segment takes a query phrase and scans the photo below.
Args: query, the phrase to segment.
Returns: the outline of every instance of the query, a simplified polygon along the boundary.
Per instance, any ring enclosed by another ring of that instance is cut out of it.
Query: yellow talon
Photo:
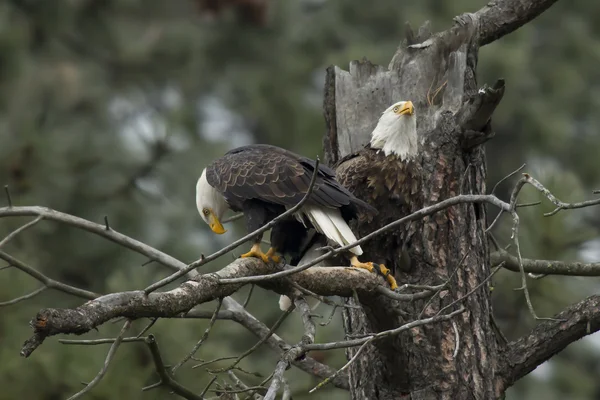
[[[379,270],[385,277],[388,282],[392,291],[398,288],[397,282],[391,272],[384,264],[380,264],[379,266]]]
[[[270,248],[267,253],[263,253],[260,247],[260,244],[254,244],[250,250],[250,251],[240,256],[242,258],[246,258],[251,257],[260,258],[263,262],[268,263],[271,261],[278,263],[281,261],[281,257],[275,254],[276,252],[275,248]]]
[[[281,257],[276,254],[276,249],[273,247],[271,247],[267,252],[266,254],[267,258],[271,260],[276,263],[280,263],[281,261]]]
[[[377,272],[384,276],[390,286],[391,289],[394,290],[398,288],[397,282],[391,273],[391,271],[382,264],[375,264],[372,262],[363,263],[358,260],[356,256],[351,257],[351,263],[352,267],[365,269],[371,272]]]

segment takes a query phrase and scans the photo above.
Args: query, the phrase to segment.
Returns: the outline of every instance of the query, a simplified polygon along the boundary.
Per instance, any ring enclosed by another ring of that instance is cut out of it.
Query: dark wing
[[[308,190],[315,168],[315,161],[278,147],[267,145],[249,145],[232,150],[219,159],[214,161],[207,169],[207,179],[210,184],[222,193],[229,201],[234,200],[238,202],[251,199],[256,199],[275,204],[287,206],[292,206],[300,202]],[[357,198],[335,180],[335,171],[323,165],[319,165],[317,180],[307,203],[332,208],[338,208],[348,206],[371,209],[371,207]]]
[[[338,161],[335,167],[336,169],[336,178],[342,185],[350,190],[354,193],[359,189],[368,187],[368,173],[370,170],[369,160],[365,156],[366,151],[371,151],[370,146],[363,149],[345,156]]]

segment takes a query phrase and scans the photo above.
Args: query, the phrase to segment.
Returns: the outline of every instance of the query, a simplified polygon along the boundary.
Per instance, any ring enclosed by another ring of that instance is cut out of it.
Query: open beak
[[[226,232],[222,224],[219,220],[215,215],[211,213],[209,217],[209,225],[212,231],[217,234],[222,234]]]
[[[403,106],[401,110],[397,113],[400,115],[413,115],[414,113],[414,107],[412,102],[411,101],[407,101]]]

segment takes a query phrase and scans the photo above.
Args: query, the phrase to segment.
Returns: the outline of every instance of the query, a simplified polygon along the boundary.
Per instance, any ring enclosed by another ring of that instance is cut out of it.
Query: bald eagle
[[[196,202],[198,210],[203,219],[216,234],[225,233],[221,220],[226,210],[243,211],[248,232],[253,232],[301,201],[308,190],[316,165],[315,161],[275,146],[260,144],[240,147],[232,150],[213,162],[203,170],[196,186]],[[256,236],[251,250],[240,257],[256,257],[266,261],[280,262],[278,254],[290,254],[296,258],[301,256],[302,246],[306,243],[309,229],[314,230],[340,246],[344,246],[358,240],[347,223],[359,214],[373,215],[377,213],[376,209],[356,197],[336,180],[334,170],[319,164],[314,189],[306,202],[294,215],[277,223],[271,230],[271,248],[264,254],[260,245],[262,234]],[[374,271],[373,263],[360,263],[357,258],[363,251],[359,245],[348,249],[351,254],[350,265]],[[386,266],[377,266],[380,273],[387,274]],[[397,284],[390,275],[390,285],[395,289]]]
[[[418,154],[418,140],[415,109],[412,101],[401,101],[392,105],[383,112],[371,136],[370,142],[362,149],[341,159],[336,166],[336,179],[359,198],[379,210],[386,210],[376,215],[360,215],[355,230],[361,237],[412,212],[411,205],[419,194],[419,181],[420,167],[416,158]],[[381,236],[375,241],[369,241],[363,244],[366,253],[374,262],[383,263],[394,272],[408,269],[410,265],[407,249],[409,239],[411,235],[408,227],[401,227]]]

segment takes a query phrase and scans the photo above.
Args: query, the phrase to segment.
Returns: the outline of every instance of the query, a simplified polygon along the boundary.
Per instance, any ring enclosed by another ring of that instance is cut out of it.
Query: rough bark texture
[[[459,194],[485,194],[485,155],[479,145],[492,136],[489,119],[505,88],[501,80],[492,88],[478,89],[475,79],[478,45],[475,23],[466,15],[450,30],[431,37],[426,26],[417,34],[409,33],[387,69],[364,61],[351,63],[348,73],[335,66],[327,70],[325,112],[328,130],[324,143],[327,163],[332,164],[347,154],[358,150],[367,143],[382,111],[395,101],[410,100],[415,104],[421,145],[423,175],[420,196],[411,205],[413,210]],[[350,383],[353,399],[396,399],[407,395],[414,399],[489,399],[498,396],[494,382],[498,349],[490,321],[490,294],[486,283],[464,301],[469,311],[456,319],[459,341],[450,322],[415,328],[395,338],[378,343],[363,353],[350,369]],[[476,289],[489,275],[488,250],[484,234],[486,213],[482,205],[468,204],[454,207],[417,222],[409,249],[412,265],[411,271],[396,273],[400,283],[437,284],[450,279],[449,287],[430,301],[420,300],[386,309],[374,302],[362,297],[363,310],[346,309],[345,322],[349,335],[382,331],[418,318],[435,315],[440,309]],[[348,357],[352,356],[357,349],[348,349]]]

